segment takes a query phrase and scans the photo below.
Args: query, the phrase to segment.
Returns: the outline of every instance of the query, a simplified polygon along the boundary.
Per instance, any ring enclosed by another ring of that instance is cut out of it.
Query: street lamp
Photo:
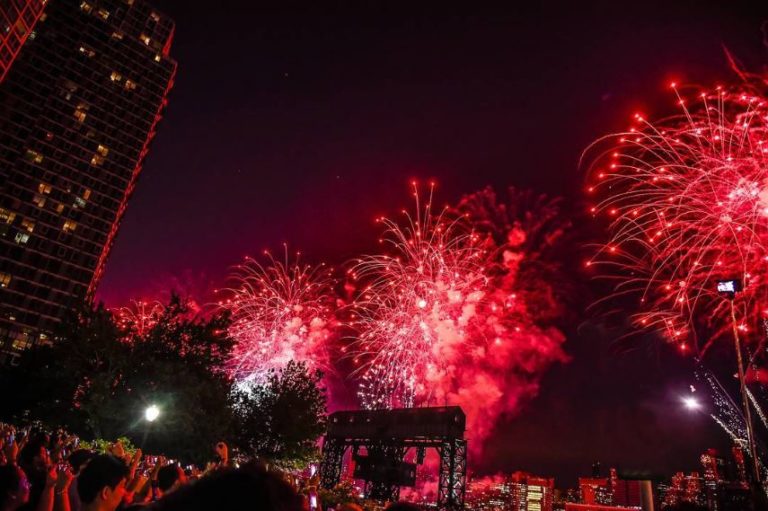
[[[743,289],[742,282],[738,279],[717,280],[717,292],[730,302],[730,308],[734,341],[734,346],[737,357],[738,375],[739,379],[743,410],[746,426],[747,438],[753,463],[755,481],[759,483],[761,479],[757,455],[757,451],[752,423],[751,414],[747,393],[745,374],[743,362],[741,346],[737,323],[734,303],[736,294]]]
[[[686,397],[682,398],[683,403],[686,409],[693,411],[693,410],[697,410],[701,408],[701,404],[695,397],[691,396]]]
[[[160,414],[160,408],[156,405],[153,404],[146,408],[145,413],[145,418],[149,423],[154,422],[158,418]]]

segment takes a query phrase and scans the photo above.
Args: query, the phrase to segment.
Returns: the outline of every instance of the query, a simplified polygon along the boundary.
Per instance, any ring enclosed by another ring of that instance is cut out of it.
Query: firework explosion
[[[323,265],[314,268],[299,262],[298,255],[293,264],[289,263],[286,249],[285,261],[277,261],[267,251],[268,262],[266,266],[250,258],[236,268],[232,276],[235,285],[225,291],[229,298],[219,303],[221,307],[231,313],[230,335],[237,341],[229,360],[228,369],[237,382],[261,382],[270,370],[283,368],[291,360],[305,362],[310,370],[328,368],[329,359],[327,350],[328,342],[335,324],[331,278],[329,269]]]
[[[739,329],[746,333],[758,327],[765,305],[766,284],[763,277],[768,269],[768,165],[766,141],[768,118],[768,106],[760,97],[718,89],[713,93],[700,93],[689,106],[684,96],[673,85],[681,110],[681,114],[652,123],[640,114],[635,115],[633,127],[626,132],[602,138],[592,148],[611,146],[594,159],[591,175],[598,181],[588,189],[602,196],[591,213],[606,215],[610,220],[611,239],[587,265],[598,264],[615,283],[615,295],[631,295],[638,299],[641,312],[634,317],[638,325],[659,331],[682,350],[702,357],[713,341],[730,328],[730,305],[716,293],[716,280],[739,278],[745,287],[736,300]]]
[[[488,191],[468,197],[462,202],[462,209],[444,209],[436,214],[432,209],[432,192],[423,207],[414,184],[417,211],[412,216],[405,211],[403,223],[384,218],[378,219],[385,229],[382,241],[390,253],[360,258],[349,272],[358,285],[359,295],[353,305],[354,317],[351,324],[360,336],[354,345],[361,383],[359,395],[365,408],[383,408],[449,404],[462,406],[467,414],[469,435],[478,440],[486,438],[501,413],[517,411],[523,399],[537,393],[539,376],[552,362],[566,359],[560,347],[565,337],[556,329],[539,327],[530,319],[525,297],[517,292],[519,269],[527,254],[522,250],[527,236],[522,223],[509,232],[502,250],[490,237],[472,229],[468,211],[498,206],[494,201],[486,202]]]
[[[131,306],[121,307],[113,310],[118,324],[122,328],[128,332],[137,336],[141,337],[148,333],[158,322],[165,311],[165,307],[159,301],[131,301]]]

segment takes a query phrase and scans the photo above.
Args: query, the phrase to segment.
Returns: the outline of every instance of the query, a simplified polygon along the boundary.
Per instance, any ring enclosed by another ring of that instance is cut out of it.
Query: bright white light
[[[160,409],[155,405],[150,405],[145,411],[145,418],[148,422],[152,422],[156,420],[160,414]]]
[[[695,397],[690,396],[688,397],[684,397],[682,400],[685,407],[690,410],[695,410],[700,409],[701,405]]]

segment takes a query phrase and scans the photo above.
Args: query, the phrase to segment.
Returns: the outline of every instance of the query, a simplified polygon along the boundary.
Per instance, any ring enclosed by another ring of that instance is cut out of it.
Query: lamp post
[[[150,404],[144,411],[144,419],[147,423],[143,436],[140,447],[144,449],[152,424],[159,418],[160,414],[160,408],[155,404]]]
[[[145,420],[149,422],[154,422],[158,418],[160,414],[160,410],[158,406],[153,404],[146,408],[145,413]]]
[[[748,398],[741,346],[737,323],[734,303],[736,294],[742,290],[741,280],[735,279],[729,280],[721,280],[717,282],[717,291],[730,301],[730,306],[734,344],[737,357],[738,374],[743,410],[746,426],[749,448],[753,463],[754,475],[755,481],[759,483],[761,479],[760,475],[758,458],[751,416],[751,411]]]

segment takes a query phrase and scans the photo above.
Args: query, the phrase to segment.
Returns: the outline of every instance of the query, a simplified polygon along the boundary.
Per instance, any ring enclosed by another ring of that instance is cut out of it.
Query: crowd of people
[[[266,465],[250,462],[239,465],[231,461],[226,443],[220,441],[211,450],[215,459],[202,470],[192,466],[182,467],[178,462],[159,456],[145,456],[139,448],[130,454],[119,441],[111,444],[105,452],[82,448],[77,437],[61,431],[49,432],[39,428],[18,428],[0,422],[0,511],[196,511],[201,510],[323,511],[315,493],[302,491],[288,475],[268,470]],[[358,505],[350,503],[337,506],[337,511],[363,511]],[[411,511],[406,503],[396,503],[389,507],[392,511]]]
[[[305,498],[281,475],[256,464],[237,466],[230,461],[227,444],[218,442],[211,451],[215,459],[203,471],[189,465],[185,470],[179,463],[160,456],[146,456],[138,449],[130,455],[120,442],[115,442],[104,453],[80,447],[78,438],[60,431],[53,433],[31,428],[19,428],[0,423],[0,511],[71,511],[160,510],[165,511],[231,509],[260,509],[282,511],[298,511],[306,509]]]

